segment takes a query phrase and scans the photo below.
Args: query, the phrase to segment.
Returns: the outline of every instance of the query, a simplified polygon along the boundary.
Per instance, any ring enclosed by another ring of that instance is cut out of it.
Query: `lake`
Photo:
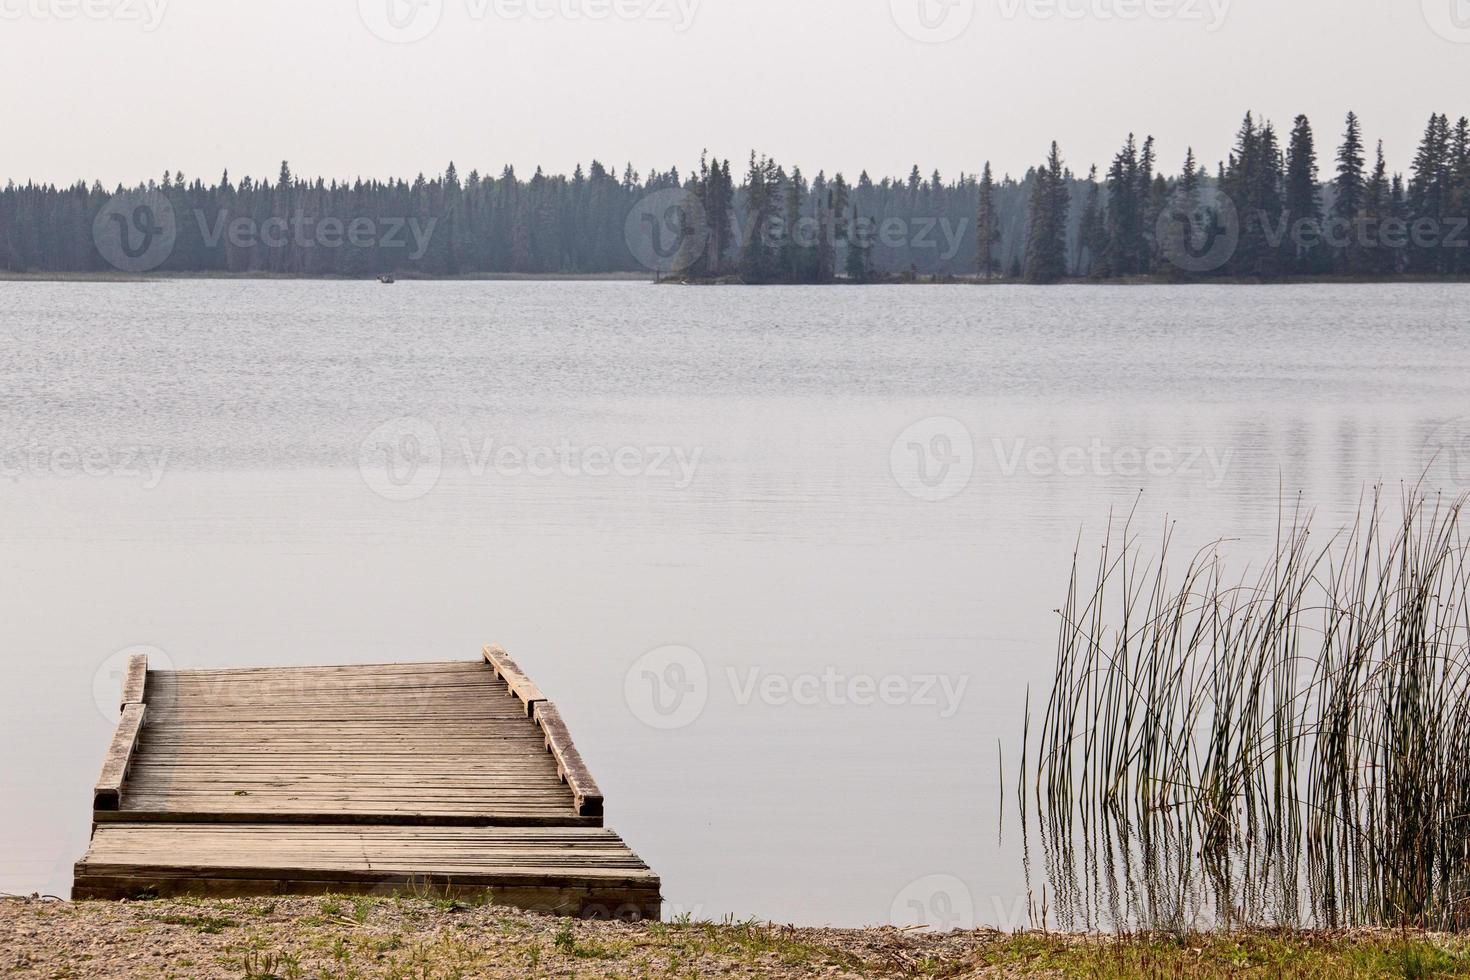
[[[6,646],[0,708],[0,892],[65,894],[89,833],[90,790],[112,730],[122,660],[135,648],[174,668],[474,659],[485,642],[502,642],[559,705],[608,798],[608,821],[663,877],[669,915],[754,917],[803,924],[1023,925],[1025,887],[1015,829],[1015,752],[1028,685],[1043,699],[1074,548],[1095,549],[1110,516],[1131,511],[1145,540],[1173,521],[1180,554],[1224,536],[1237,567],[1267,552],[1283,500],[1314,505],[1324,531],[1350,518],[1374,482],[1470,488],[1470,285],[1054,287],[691,288],[630,283],[184,281],[135,283],[0,282],[0,608]]]

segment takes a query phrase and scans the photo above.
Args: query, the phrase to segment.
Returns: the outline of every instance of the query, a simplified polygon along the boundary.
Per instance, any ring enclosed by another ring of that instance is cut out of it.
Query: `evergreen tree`
[[[1155,139],[1150,135],[1145,138],[1140,158],[1135,193],[1138,204],[1138,243],[1135,250],[1138,273],[1148,274],[1154,271],[1157,258],[1157,247],[1155,236],[1158,217],[1167,197],[1167,186],[1161,188],[1155,177]]]
[[[727,157],[719,166],[712,169],[711,179],[712,183],[707,196],[706,207],[706,216],[710,223],[711,249],[711,275],[723,275],[726,268],[726,259],[735,244],[734,217],[734,188],[729,161]]]
[[[1282,250],[1285,240],[1282,225],[1283,202],[1282,185],[1284,179],[1282,156],[1273,125],[1268,122],[1257,127],[1252,114],[1248,112],[1237,135],[1237,141],[1224,177],[1224,192],[1235,207],[1239,222],[1239,242],[1227,269],[1235,275],[1270,279],[1283,272]]]
[[[1325,271],[1326,249],[1320,238],[1321,226],[1321,200],[1314,138],[1310,122],[1305,115],[1298,115],[1294,122],[1287,156],[1285,195],[1285,225],[1288,238],[1287,272],[1296,275],[1316,274]]]
[[[826,196],[826,205],[822,210],[823,217],[819,225],[817,281],[824,283],[832,282],[836,277],[837,250],[847,241],[847,214],[851,199],[849,187],[840,171],[833,179]]]
[[[981,276],[988,281],[1001,268],[998,247],[1001,240],[1001,235],[995,197],[995,187],[990,162],[985,162],[978,188],[977,226],[977,263]]]
[[[795,167],[785,183],[784,217],[781,250],[782,277],[790,283],[810,282],[814,277],[810,262],[812,249],[808,244],[809,231],[804,222],[804,203],[808,193],[799,167]]]
[[[690,204],[684,209],[685,226],[683,239],[690,250],[699,250],[700,254],[678,264],[693,278],[719,277],[725,274],[729,255],[735,243],[734,219],[734,188],[731,180],[729,160],[710,159],[706,150],[701,156],[699,173],[689,183]]]
[[[714,275],[717,259],[708,226],[707,209],[712,180],[711,171],[706,152],[701,155],[699,172],[691,177],[685,188],[682,202],[678,209],[679,232],[678,237],[679,248],[671,264],[671,270],[688,278],[698,279]]]
[[[1451,134],[1447,115],[1438,114],[1431,116],[1412,165],[1408,191],[1409,218],[1414,230],[1414,242],[1408,253],[1410,271],[1420,274],[1430,274],[1446,271],[1448,251],[1442,246],[1452,193],[1453,174]]]
[[[1350,243],[1338,255],[1338,268],[1345,273],[1354,274],[1362,270],[1365,263],[1364,248],[1360,243],[1364,198],[1364,155],[1360,123],[1355,113],[1350,111],[1347,115],[1344,137],[1337,154],[1337,174],[1334,185],[1333,219],[1339,231],[1346,229]]]
[[[867,283],[872,277],[871,259],[872,238],[871,233],[871,220],[860,217],[855,211],[847,244],[847,253],[845,263],[845,273],[848,279],[854,282]]]
[[[1201,175],[1192,146],[1188,148],[1178,184],[1179,204],[1192,217],[1199,211],[1201,203],[1200,191]]]
[[[1385,232],[1385,225],[1393,215],[1391,191],[1382,141],[1377,142],[1376,160],[1372,175],[1365,186],[1363,232],[1366,247],[1364,271],[1379,276],[1391,275],[1399,269],[1399,252],[1389,246]]]
[[[1067,275],[1066,252],[1066,234],[1070,197],[1057,143],[1053,142],[1047,159],[1036,172],[1028,215],[1028,232],[1025,271],[1026,281],[1034,283],[1054,283]]]
[[[1106,178],[1107,197],[1104,262],[1101,271],[1105,277],[1127,277],[1139,274],[1143,267],[1142,202],[1140,198],[1140,170],[1137,147],[1134,135],[1130,133],[1124,146],[1114,158]]]
[[[1150,273],[1158,273],[1163,259],[1157,239],[1159,220],[1165,210],[1169,206],[1170,188],[1168,180],[1161,174],[1155,174],[1145,197],[1143,220],[1141,229],[1144,240],[1144,269]]]
[[[1101,199],[1101,188],[1097,179],[1097,169],[1095,165],[1090,169],[1087,181],[1087,194],[1079,228],[1077,253],[1074,265],[1078,274],[1097,277],[1103,267],[1107,241],[1103,207]]]
[[[1188,268],[1185,259],[1201,252],[1205,243],[1206,216],[1202,204],[1201,188],[1203,177],[1191,146],[1187,151],[1180,175],[1162,207],[1169,217],[1168,225],[1156,224],[1156,237],[1163,233],[1168,240],[1159,242],[1160,260],[1156,268],[1159,273],[1174,279],[1181,279],[1201,271]]]
[[[1470,221],[1470,120],[1463,116],[1457,121],[1451,141],[1450,158],[1450,186],[1446,217],[1449,224],[1445,233],[1456,238],[1458,242],[1465,242],[1470,233],[1463,230]],[[1463,247],[1451,242],[1446,270],[1459,275],[1470,274],[1470,246]],[[1462,229],[1457,236],[1455,227]]]

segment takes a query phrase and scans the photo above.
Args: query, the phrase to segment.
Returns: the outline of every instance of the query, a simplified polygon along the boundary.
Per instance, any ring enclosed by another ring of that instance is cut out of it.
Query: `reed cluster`
[[[1411,491],[1387,510],[1380,490],[1365,500],[1353,525],[1314,543],[1311,515],[1299,509],[1280,518],[1274,553],[1255,571],[1228,578],[1219,542],[1177,563],[1170,554],[1172,530],[1166,531],[1158,554],[1147,556],[1130,522],[1110,526],[1089,589],[1076,554],[1061,623],[1053,688],[1039,719],[1027,710],[1020,807],[1028,841],[1040,840],[1052,909],[1065,927],[1169,929],[1388,925],[1459,931],[1470,924],[1470,572],[1459,519],[1465,502]]]

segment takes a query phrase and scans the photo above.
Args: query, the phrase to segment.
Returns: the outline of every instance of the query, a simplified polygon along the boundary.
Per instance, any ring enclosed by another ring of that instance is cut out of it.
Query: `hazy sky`
[[[915,161],[927,172],[976,171],[988,157],[999,170],[1020,173],[1056,138],[1074,170],[1105,163],[1129,130],[1157,135],[1162,161],[1172,172],[1189,144],[1211,165],[1223,155],[1245,109],[1255,109],[1285,129],[1299,111],[1311,115],[1323,144],[1324,172],[1348,107],[1360,112],[1370,141],[1384,138],[1393,168],[1404,169],[1430,111],[1470,114],[1470,0],[0,0],[0,179],[136,181],[171,169],[202,177],[274,174],[282,157],[299,173],[340,177],[437,174],[451,158],[461,168],[569,171],[579,160],[689,170],[703,146],[741,162],[753,147],[806,169],[903,175]]]

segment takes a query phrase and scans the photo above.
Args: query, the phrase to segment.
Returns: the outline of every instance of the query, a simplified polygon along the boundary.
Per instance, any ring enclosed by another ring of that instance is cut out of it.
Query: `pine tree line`
[[[674,169],[639,175],[628,165],[620,177],[596,161],[568,177],[537,172],[527,181],[507,166],[497,178],[473,172],[462,179],[453,163],[434,179],[342,182],[300,179],[284,162],[275,180],[223,176],[213,185],[175,173],[135,186],[11,184],[0,190],[0,269],[12,272],[89,273],[114,269],[93,238],[96,224],[118,198],[163,199],[169,206],[173,239],[166,260],[148,271],[294,274],[319,276],[650,273],[652,267],[644,238],[654,235],[653,252],[683,275],[748,277],[754,281],[822,281],[841,276],[869,280],[892,274],[957,275],[973,267],[976,181],[967,175],[947,182],[937,173],[924,180],[916,167],[908,180],[860,178],[856,185],[820,174],[811,180],[766,158],[755,158],[737,186],[729,161],[706,160],[686,179]],[[1020,248],[1026,198],[1020,183],[996,181],[997,219],[1013,251]],[[421,255],[402,226],[407,222],[428,232]],[[361,241],[346,233],[355,222],[368,226]],[[233,231],[242,222],[248,231],[243,239]],[[326,226],[336,229],[323,247]]]
[[[1321,180],[1315,134],[1307,116],[1296,116],[1284,147],[1273,124],[1247,113],[1230,152],[1212,177],[1202,173],[1191,148],[1176,177],[1159,174],[1152,136],[1139,143],[1131,133],[1100,181],[1095,168],[1071,195],[1053,192],[1058,165],[1055,143],[1048,163],[1027,175],[1032,192],[1023,277],[1032,282],[1052,282],[1069,275],[1098,280],[1140,278],[1277,280],[1296,277],[1470,276],[1470,121],[1463,117],[1452,125],[1447,114],[1432,115],[1407,178],[1389,173],[1381,141],[1369,167],[1360,121],[1354,113],[1347,114],[1331,180]],[[1085,201],[1075,229],[1066,224],[1072,195]],[[1057,254],[1072,256],[1065,272],[1058,270]],[[989,273],[983,257],[976,266],[982,275]]]
[[[524,180],[507,166],[497,178],[472,172],[463,181],[452,163],[436,178],[339,181],[299,179],[285,163],[274,179],[191,181],[176,173],[131,189],[10,183],[0,193],[0,270],[83,274],[114,268],[97,237],[112,219],[128,234],[127,217],[108,213],[120,195],[146,196],[171,214],[169,247],[155,271],[294,274],[319,276],[658,273],[697,279],[798,283],[959,276],[1026,281],[1229,278],[1470,276],[1470,122],[1432,115],[1407,177],[1389,171],[1380,142],[1370,160],[1359,119],[1349,112],[1325,181],[1311,122],[1299,115],[1283,143],[1273,124],[1247,113],[1227,158],[1210,174],[1189,150],[1177,175],[1163,174],[1152,137],[1128,138],[1105,170],[1077,178],[1066,168],[1057,145],[1019,180],[992,173],[924,176],[916,165],[906,179],[814,175],[753,153],[738,183],[729,161],[704,156],[697,172],[610,170],[596,161],[568,176],[536,173]]]

